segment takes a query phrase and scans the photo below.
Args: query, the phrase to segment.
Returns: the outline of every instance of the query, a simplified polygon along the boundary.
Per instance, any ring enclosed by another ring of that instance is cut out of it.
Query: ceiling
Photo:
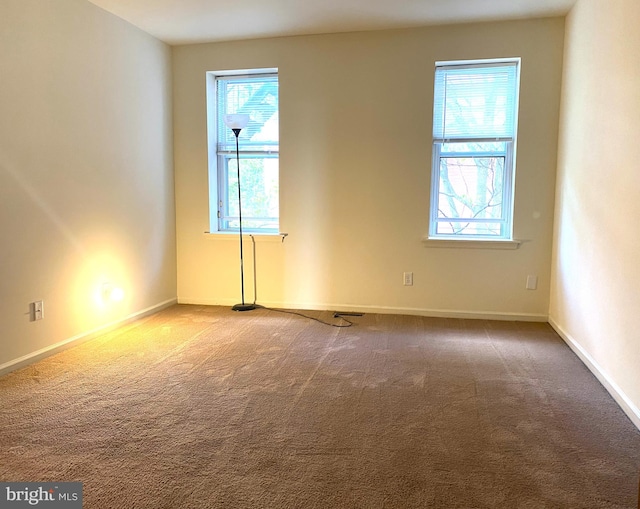
[[[88,0],[94,4],[129,22],[159,39],[172,45],[205,42],[307,34],[314,34],[411,27],[438,24],[565,15],[577,0]]]

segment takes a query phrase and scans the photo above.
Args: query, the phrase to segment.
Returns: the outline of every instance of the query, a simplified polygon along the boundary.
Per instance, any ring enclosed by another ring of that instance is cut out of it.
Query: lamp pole
[[[243,251],[243,237],[242,216],[241,193],[241,182],[239,158],[239,136],[241,131],[247,124],[249,119],[249,115],[235,114],[225,115],[225,122],[235,135],[238,189],[239,232],[240,264],[241,286],[241,303],[233,306],[231,310],[238,311],[247,311],[255,309],[258,307],[255,303],[245,303],[244,290],[244,274]]]

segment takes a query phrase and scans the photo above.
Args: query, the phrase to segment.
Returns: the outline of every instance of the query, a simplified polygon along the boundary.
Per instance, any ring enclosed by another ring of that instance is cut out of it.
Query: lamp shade
[[[226,114],[224,117],[224,121],[227,126],[231,129],[243,129],[247,126],[249,119],[249,114]]]

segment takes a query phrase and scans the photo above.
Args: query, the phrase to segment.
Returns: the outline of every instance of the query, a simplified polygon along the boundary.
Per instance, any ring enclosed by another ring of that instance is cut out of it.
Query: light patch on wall
[[[102,299],[103,303],[108,305],[110,303],[119,302],[124,299],[124,291],[122,288],[115,285],[109,282],[102,283]]]
[[[68,304],[73,311],[75,324],[85,329],[93,328],[107,321],[118,320],[127,309],[132,297],[130,287],[131,278],[127,269],[129,265],[126,258],[115,247],[96,250],[91,254],[83,258],[83,264],[76,270],[73,278],[74,282],[70,288],[70,292]]]

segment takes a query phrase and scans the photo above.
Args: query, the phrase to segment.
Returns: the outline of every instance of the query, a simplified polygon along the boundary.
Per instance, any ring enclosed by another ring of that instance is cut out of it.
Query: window
[[[211,231],[239,231],[238,181],[235,134],[224,123],[225,114],[248,114],[250,118],[248,125],[241,131],[238,139],[242,203],[242,230],[269,233],[279,231],[279,123],[278,78],[276,70],[228,73],[207,73],[210,200]]]
[[[436,63],[435,80],[433,132],[433,157],[429,238],[512,239],[512,222],[519,77],[519,59],[501,61],[486,61]]]

